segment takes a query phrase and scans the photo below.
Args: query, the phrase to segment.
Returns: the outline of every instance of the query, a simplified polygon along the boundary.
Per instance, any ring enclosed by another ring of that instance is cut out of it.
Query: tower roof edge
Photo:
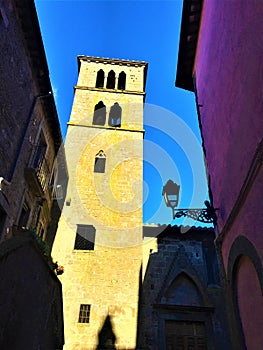
[[[82,55],[78,55],[77,58],[79,63],[81,59],[82,60],[93,62],[95,62],[109,64],[130,65],[133,66],[143,66],[147,67],[148,66],[148,62],[142,61],[131,60],[112,58],[107,58],[90,56]]]

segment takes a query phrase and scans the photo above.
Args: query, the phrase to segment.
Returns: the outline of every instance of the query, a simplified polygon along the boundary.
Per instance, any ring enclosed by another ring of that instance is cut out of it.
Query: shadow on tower
[[[108,315],[105,319],[103,326],[102,325],[101,329],[98,334],[98,344],[96,349],[99,350],[112,349],[116,349],[115,345],[116,337],[113,331],[113,325],[112,327],[111,317]]]

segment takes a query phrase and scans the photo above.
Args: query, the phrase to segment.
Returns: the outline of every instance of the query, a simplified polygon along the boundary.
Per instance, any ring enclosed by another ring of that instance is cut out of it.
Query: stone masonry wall
[[[208,349],[230,349],[229,337],[226,324],[226,315],[224,309],[224,297],[223,290],[219,276],[218,265],[215,250],[211,239],[209,244],[193,239],[171,239],[168,235],[167,239],[162,239],[158,240],[158,248],[153,250],[149,257],[149,260],[142,285],[140,303],[139,349],[146,349],[157,350],[166,348],[166,343],[165,324],[166,320],[177,320],[189,322],[204,322],[206,329],[206,340]],[[173,288],[177,277],[181,278],[181,286],[178,284],[178,290]],[[206,253],[210,251],[210,258]],[[208,236],[212,234],[208,231]]]
[[[0,46],[1,55],[0,66],[0,94],[1,98],[0,115],[0,176],[6,180],[1,183],[0,198],[1,217],[0,234],[3,240],[8,232],[8,228],[19,223],[19,219],[24,202],[30,210],[28,226],[30,226],[36,209],[39,205],[40,195],[36,196],[32,191],[31,187],[25,182],[24,169],[31,166],[41,129],[45,137],[47,146],[46,157],[48,169],[47,183],[52,172],[55,155],[54,136],[46,117],[51,119],[52,115],[47,115],[44,106],[44,99],[51,101],[52,95],[48,95],[50,85],[40,91],[39,86],[40,73],[32,63],[32,56],[37,50],[41,51],[41,37],[30,37],[31,26],[27,27],[28,33],[21,25],[26,19],[21,17],[17,4],[13,1],[0,1],[0,9],[3,20],[0,24],[0,33],[1,37]],[[41,216],[45,232],[51,216],[47,213]],[[45,194],[47,212],[50,210],[51,204],[50,193]],[[36,98],[40,94],[46,94],[45,98]],[[40,56],[39,60],[45,63],[45,57]],[[34,7],[28,5],[29,10],[34,12]],[[37,23],[37,19],[32,17],[32,23]],[[28,16],[36,16],[36,13],[28,13]],[[60,135],[59,128],[56,133]],[[30,41],[31,47],[26,41]],[[49,73],[45,71],[41,75]],[[32,53],[29,48],[32,48]]]
[[[52,252],[53,257],[66,267],[62,277],[65,324],[65,350],[84,349],[88,350],[97,349],[99,332],[108,316],[112,322],[116,349],[135,349],[136,343],[139,291],[142,260],[142,190],[143,132],[143,101],[144,97],[143,86],[144,77],[142,68],[135,68],[107,61],[103,66],[105,72],[112,69],[117,73],[124,70],[127,74],[127,90],[129,83],[129,69],[133,71],[136,76],[134,88],[137,92],[119,91],[115,89],[95,88],[96,73],[101,67],[101,63],[86,62],[84,58],[80,58],[80,70],[65,145],[69,176],[69,181],[65,206],[64,206]],[[78,224],[91,225],[96,229],[94,250],[74,250],[77,228]],[[121,127],[109,127],[107,120],[110,108],[117,101],[122,109]],[[106,105],[107,115],[105,125],[93,125],[94,106],[101,100]],[[91,305],[90,318],[89,323],[78,323],[80,304]],[[105,154],[105,171],[101,173],[94,172],[95,159],[101,149]]]

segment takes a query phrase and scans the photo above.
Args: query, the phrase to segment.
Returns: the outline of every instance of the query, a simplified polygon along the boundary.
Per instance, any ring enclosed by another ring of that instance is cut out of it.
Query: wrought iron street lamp
[[[164,197],[165,202],[167,207],[169,207],[172,209],[173,219],[183,217],[188,217],[194,220],[199,221],[205,223],[211,223],[216,224],[217,219],[216,214],[216,209],[213,208],[209,201],[204,202],[206,208],[200,208],[190,209],[180,208],[176,209],[179,200],[179,196],[180,186],[175,183],[171,180],[169,180],[163,188],[162,194]]]

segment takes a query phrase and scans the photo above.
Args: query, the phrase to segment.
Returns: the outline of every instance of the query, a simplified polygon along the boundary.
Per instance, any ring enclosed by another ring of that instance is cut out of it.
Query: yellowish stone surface
[[[143,170],[143,112],[145,69],[146,64],[106,59],[104,63],[85,56],[80,58],[80,70],[65,145],[69,176],[69,182],[66,199],[69,204],[64,206],[52,252],[52,257],[65,267],[65,273],[60,277],[63,287],[64,316],[65,330],[65,350],[96,349],[98,342],[98,334],[107,316],[111,317],[116,341],[115,345],[117,349],[135,349],[138,311],[138,298],[143,256],[142,235],[142,192]],[[105,87],[108,72],[113,69],[117,76],[123,71],[126,73],[126,91],[95,88],[97,72],[101,69],[105,72]],[[93,225],[96,230],[94,250],[74,250],[77,224]],[[114,128],[107,125],[110,108],[117,101],[122,109],[121,127]],[[107,112],[105,126],[92,125],[94,108],[99,101],[103,101]],[[94,173],[95,156],[102,149],[106,156],[105,173]],[[91,304],[90,322],[83,324],[78,322],[80,304]]]

